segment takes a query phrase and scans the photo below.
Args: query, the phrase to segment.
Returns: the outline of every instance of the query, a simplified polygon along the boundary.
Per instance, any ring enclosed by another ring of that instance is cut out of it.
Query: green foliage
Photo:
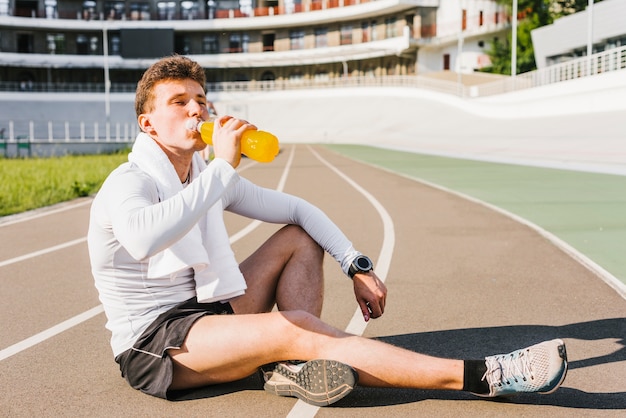
[[[531,31],[539,27],[551,24],[556,19],[585,9],[589,0],[518,0],[518,15],[516,69],[517,74],[535,70],[534,50],[531,35]],[[512,37],[509,31],[505,40],[499,39],[492,41],[489,50],[487,51],[492,63],[491,67],[483,69],[483,71],[500,74],[511,74],[511,51]],[[498,3],[508,6],[511,14],[512,0],[498,0]]]
[[[88,196],[97,192],[108,174],[115,168],[127,159],[127,151],[109,155],[79,156],[68,156],[53,158],[11,159],[0,158],[0,217],[46,206],[80,197]]]

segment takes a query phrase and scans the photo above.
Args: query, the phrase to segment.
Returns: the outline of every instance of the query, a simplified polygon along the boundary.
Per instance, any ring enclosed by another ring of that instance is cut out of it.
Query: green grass
[[[0,217],[22,212],[93,194],[98,191],[103,182],[109,173],[127,159],[128,150],[108,155],[68,156],[53,158],[12,159],[0,158]]]

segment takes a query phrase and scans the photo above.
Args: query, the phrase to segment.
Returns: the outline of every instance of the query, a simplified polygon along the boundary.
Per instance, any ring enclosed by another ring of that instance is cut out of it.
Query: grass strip
[[[0,158],[0,216],[5,216],[50,205],[93,194],[98,191],[108,174],[127,159],[128,149],[114,154],[104,155],[68,156],[48,158],[14,159]]]

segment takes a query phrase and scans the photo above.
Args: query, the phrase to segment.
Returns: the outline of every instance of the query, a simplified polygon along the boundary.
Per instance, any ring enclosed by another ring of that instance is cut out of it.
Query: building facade
[[[504,9],[492,0],[143,0],[0,0],[0,84],[5,89],[49,91],[69,84],[92,85],[97,90],[107,82],[112,92],[132,90],[144,70],[159,57],[176,53],[192,57],[206,69],[208,83],[247,81],[271,82],[277,80],[297,83],[304,79],[323,82],[331,79],[354,76],[379,77],[445,70],[472,71],[489,64],[484,51],[489,40],[510,28]]]
[[[596,53],[626,45],[626,0],[604,0],[594,5],[590,14],[589,9],[558,19],[552,24],[535,29],[531,33],[537,67],[539,69],[587,55],[587,48],[590,43],[592,47],[592,53]]]

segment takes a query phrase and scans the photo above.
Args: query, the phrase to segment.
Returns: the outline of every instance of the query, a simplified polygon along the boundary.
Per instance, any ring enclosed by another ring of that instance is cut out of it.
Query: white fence
[[[0,128],[0,156],[11,157],[45,157],[72,154],[89,154],[103,152],[109,152],[129,146],[134,140],[138,132],[138,127],[136,123],[117,123],[55,121],[17,121],[11,120],[7,122],[8,128]]]
[[[471,87],[469,93],[469,97],[481,97],[515,91],[529,88],[543,86],[561,82],[596,75],[608,72],[626,69],[626,46],[623,46],[594,54],[589,57],[583,57],[562,63],[557,64],[541,69],[521,74],[515,77],[511,77],[498,81]]]

